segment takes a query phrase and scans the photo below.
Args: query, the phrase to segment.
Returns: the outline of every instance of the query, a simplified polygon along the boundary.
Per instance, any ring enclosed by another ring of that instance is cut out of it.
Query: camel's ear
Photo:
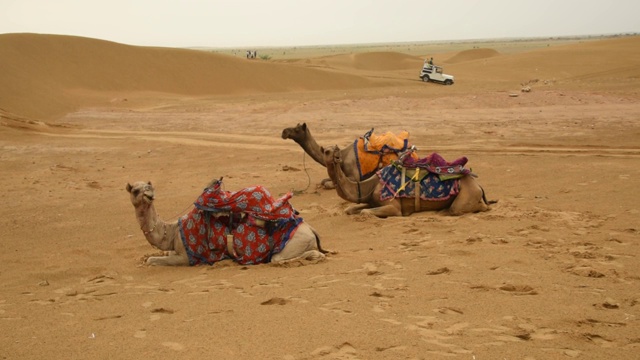
[[[127,183],[126,188],[126,190],[130,193],[131,193],[132,187],[129,183]]]
[[[307,126],[306,122],[305,121],[302,125],[302,127],[305,131],[306,130]]]
[[[149,181],[146,183],[150,186],[152,186],[152,185],[151,181]]]

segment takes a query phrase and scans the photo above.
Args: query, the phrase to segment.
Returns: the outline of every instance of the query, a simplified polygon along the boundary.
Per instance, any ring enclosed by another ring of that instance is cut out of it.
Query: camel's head
[[[336,145],[327,148],[321,147],[321,149],[324,155],[325,164],[338,164],[342,163],[341,152],[340,148]]]
[[[154,188],[150,181],[147,182],[139,181],[132,185],[127,182],[126,189],[130,194],[131,203],[136,207],[142,204],[152,204],[155,197]]]
[[[223,176],[218,179],[212,179],[209,183],[205,188],[205,189],[209,189],[218,190],[222,185]]]
[[[297,142],[302,141],[306,137],[307,133],[307,127],[306,123],[301,123],[303,124],[298,123],[295,127],[285,128],[282,132],[282,138],[285,139],[291,139]]]

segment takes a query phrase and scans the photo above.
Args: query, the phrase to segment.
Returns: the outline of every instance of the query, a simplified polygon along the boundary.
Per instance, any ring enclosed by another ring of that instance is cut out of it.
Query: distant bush
[[[271,56],[269,55],[260,55],[260,57],[259,55],[260,59],[265,60],[270,60],[271,58]]]

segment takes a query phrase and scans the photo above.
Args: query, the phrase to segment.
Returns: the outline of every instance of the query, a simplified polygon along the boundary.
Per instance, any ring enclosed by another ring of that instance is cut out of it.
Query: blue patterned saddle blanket
[[[433,201],[445,201],[458,194],[459,190],[458,178],[450,178],[442,180],[440,175],[420,168],[412,169],[403,173],[401,166],[392,165],[388,165],[377,172],[383,187],[380,198],[384,200],[395,198],[415,198],[416,183],[419,183],[419,195],[422,200]]]

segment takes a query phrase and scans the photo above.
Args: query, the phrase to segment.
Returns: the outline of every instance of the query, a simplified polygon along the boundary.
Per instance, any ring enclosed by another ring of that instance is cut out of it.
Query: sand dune
[[[504,82],[511,81],[524,82],[534,79],[564,82],[568,86],[572,87],[589,85],[580,83],[580,79],[587,77],[599,80],[598,84],[607,83],[625,87],[626,79],[637,78],[640,74],[640,36],[560,46],[527,52],[471,60],[447,66],[447,70],[454,72],[459,79],[465,79],[471,81],[489,81]]]
[[[168,48],[138,47],[93,39],[65,36],[26,34],[0,35],[0,66],[3,70],[0,74],[0,97],[6,101],[3,105],[6,110],[30,116],[43,117],[58,115],[77,107],[83,100],[78,90],[97,92],[116,92],[149,91],[189,95],[215,94],[220,95],[250,93],[362,88],[374,85],[371,81],[354,75],[328,73],[313,69],[308,69],[258,61],[252,61],[199,51]],[[77,91],[69,96],[68,91]]]
[[[501,55],[495,50],[493,49],[473,49],[469,50],[462,51],[444,61],[445,64],[453,64],[461,62],[483,59]]]
[[[414,70],[420,66],[423,60],[421,58],[400,53],[394,52],[372,52],[368,53],[360,53],[345,55],[338,55],[321,58],[326,65],[339,68],[343,68],[357,70],[380,71],[403,70]]]
[[[0,72],[2,106],[6,111],[37,118],[50,119],[75,109],[93,104],[103,104],[114,97],[134,92],[153,92],[194,96],[205,95],[230,95],[337,89],[345,90],[397,84],[407,80],[415,81],[423,58],[392,52],[380,52],[337,55],[292,62],[274,62],[256,61],[193,50],[130,46],[101,40],[77,37],[30,34],[0,34],[0,67],[6,71]],[[575,80],[587,77],[598,77],[615,81],[639,75],[640,37],[626,38],[563,46],[517,54],[499,56],[493,49],[473,49],[459,52],[444,61],[447,71],[456,75],[460,90],[466,82],[483,81],[485,86],[520,83],[533,79]],[[395,80],[388,77],[381,81],[376,72],[383,74],[396,73]]]

